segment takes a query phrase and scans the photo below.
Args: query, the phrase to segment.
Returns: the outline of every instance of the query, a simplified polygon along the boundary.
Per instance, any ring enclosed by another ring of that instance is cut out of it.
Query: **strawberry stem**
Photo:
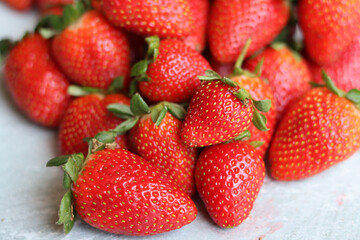
[[[234,66],[234,75],[241,75],[243,71],[242,69],[242,65],[245,58],[247,52],[250,46],[251,42],[251,38],[248,38],[243,48],[241,53],[238,58]]]

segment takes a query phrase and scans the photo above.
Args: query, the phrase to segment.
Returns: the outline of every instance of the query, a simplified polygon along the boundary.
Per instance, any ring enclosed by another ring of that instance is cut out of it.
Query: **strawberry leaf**
[[[251,134],[249,130],[246,130],[243,132],[232,140],[232,141],[235,140],[233,141],[238,141],[242,140],[246,138],[250,138],[251,136]]]
[[[66,234],[70,232],[74,224],[75,220],[75,214],[72,202],[72,196],[70,191],[67,191],[63,197],[61,201],[59,210],[58,215],[59,215],[59,219],[56,224],[61,225],[63,224],[64,226],[64,233]]]
[[[64,189],[68,189],[66,190],[70,189],[72,181],[69,175],[65,172],[64,171],[63,182]]]
[[[63,167],[64,171],[68,174],[72,181],[75,182],[77,181],[78,175],[82,167],[82,165],[84,161],[84,156],[82,153],[78,153],[76,154],[72,154],[68,160],[66,164],[63,165]]]
[[[322,78],[325,83],[327,88],[332,92],[337,95],[344,98],[345,94],[343,91],[336,87],[336,86],[329,76],[326,73],[324,69],[322,69],[321,74],[322,74]]]
[[[109,104],[107,107],[108,110],[118,117],[124,119],[128,119],[134,116],[129,106],[122,104],[118,104],[114,103],[116,104]]]
[[[13,46],[13,43],[8,39],[3,39],[1,40],[0,41],[0,65],[4,60],[5,58],[10,51]]]
[[[117,135],[121,135],[126,133],[128,131],[133,128],[138,121],[139,120],[139,116],[138,116],[131,118],[123,122],[114,129],[113,131],[117,133]]]
[[[150,113],[150,109],[146,102],[143,99],[140,95],[141,94],[136,93],[131,99],[130,108],[133,114],[136,116],[144,114],[146,114]]]
[[[153,58],[153,61],[156,61],[156,59],[159,53],[160,42],[160,38],[157,36],[153,36],[145,38],[145,40],[148,44],[148,48],[147,55],[148,58]]]
[[[325,87],[326,85],[318,83],[311,81],[308,83],[313,87]]]
[[[259,101],[253,100],[253,105],[254,103],[255,108],[262,112],[268,112],[270,110],[271,106],[271,100],[267,99],[263,100],[261,100]]]
[[[205,76],[199,76],[197,77],[201,80],[207,81],[218,80],[222,79],[222,78],[219,74],[212,70],[206,70],[205,72]]]
[[[253,117],[252,121],[255,127],[260,130],[263,131],[267,131],[269,130],[266,126],[267,119],[266,118],[263,114],[259,113],[259,111],[255,108],[253,108]]]
[[[241,87],[238,91],[233,93],[239,100],[244,101],[247,99],[251,99],[251,97],[249,93],[249,92],[242,88]]]
[[[123,90],[124,84],[124,78],[123,76],[119,76],[119,77],[114,78],[113,82],[112,82],[107,91],[109,93],[115,93],[120,91]]]
[[[165,118],[167,111],[168,113],[168,108],[165,106],[164,105],[160,112],[156,111],[154,111],[154,116],[152,112],[152,119],[156,126],[159,126],[164,118]]]
[[[46,167],[60,166],[66,164],[71,156],[72,155],[61,155],[63,156],[59,156],[51,159],[47,162]]]
[[[230,79],[226,77],[224,77],[221,79],[221,83],[222,82],[229,86],[233,87],[237,87],[238,86],[235,82]]]
[[[253,141],[249,143],[249,144],[255,148],[261,147],[264,143],[265,145],[265,142],[261,141]]]
[[[89,87],[84,86],[70,85],[67,90],[68,94],[75,97],[79,97],[88,95],[94,93],[102,93],[102,90],[97,88]]]
[[[114,142],[117,135],[117,133],[113,131],[103,131],[99,133],[95,136],[95,138],[96,140],[102,143],[106,143],[105,144]]]
[[[175,117],[180,120],[184,120],[186,116],[187,113],[183,106],[182,106],[178,104],[167,102],[163,103],[167,106],[169,113]]]
[[[146,74],[148,67],[148,60],[144,59],[146,60],[143,60],[138,62],[132,67],[131,71],[130,76],[133,77],[141,75]]]
[[[356,89],[351,89],[351,90],[347,92],[345,97],[349,100],[356,104],[356,105],[360,104],[360,90]]]

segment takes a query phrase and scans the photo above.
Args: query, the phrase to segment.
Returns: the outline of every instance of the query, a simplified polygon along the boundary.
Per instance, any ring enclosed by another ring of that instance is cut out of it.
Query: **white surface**
[[[360,181],[360,153],[321,174],[303,181],[287,183],[277,182],[267,178],[257,200],[250,216],[245,222],[235,229],[222,229],[218,227],[211,221],[199,199],[195,199],[199,212],[197,219],[192,223],[179,230],[151,237],[139,238],[113,235],[92,228],[78,219],[71,233],[64,238],[61,227],[56,225],[58,204],[64,192],[62,188],[62,169],[45,168],[46,161],[57,154],[56,132],[39,127],[28,120],[17,110],[6,91],[1,73],[0,80],[0,161],[0,236],[0,240],[25,239],[77,239],[81,240],[110,239],[222,239],[254,240],[263,239],[269,240],[296,239],[325,239],[329,240],[342,239],[352,240],[360,239],[360,189],[358,185]],[[35,22],[35,13],[23,15],[12,12],[0,4],[0,38],[7,37],[17,38],[22,36],[24,31],[32,29]]]

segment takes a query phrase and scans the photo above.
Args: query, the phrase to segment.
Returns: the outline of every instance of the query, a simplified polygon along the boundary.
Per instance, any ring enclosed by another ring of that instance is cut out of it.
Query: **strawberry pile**
[[[46,166],[62,166],[64,173],[63,184],[66,192],[60,204],[58,225],[63,223],[65,234],[71,230],[77,215],[91,226],[111,233],[140,236],[157,234],[178,229],[192,222],[197,217],[197,209],[191,197],[198,193],[212,220],[219,226],[225,228],[236,227],[248,218],[266,176],[265,164],[270,168],[269,175],[278,181],[293,181],[311,177],[348,158],[360,149],[360,66],[357,57],[360,53],[360,1],[312,0],[287,1],[283,0],[134,0],[34,0],[19,1],[3,0],[17,10],[27,10],[34,4],[40,9],[42,17],[35,29],[16,42],[5,39],[0,41],[0,60],[4,62],[4,74],[7,87],[16,104],[28,118],[45,127],[57,128],[60,156],[50,160]],[[297,37],[300,29],[302,38]]]

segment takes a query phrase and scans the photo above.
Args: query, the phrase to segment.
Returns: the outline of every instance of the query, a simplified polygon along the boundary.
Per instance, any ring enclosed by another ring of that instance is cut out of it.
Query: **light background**
[[[178,230],[152,237],[129,237],[112,235],[93,228],[78,219],[71,233],[64,238],[61,227],[56,225],[58,204],[64,192],[62,185],[62,173],[61,168],[45,168],[46,161],[57,154],[56,132],[36,125],[25,118],[12,102],[4,84],[2,69],[0,71],[0,240],[35,239],[75,239],[80,240],[105,239],[156,239],[160,240],[173,239],[232,239],[243,240],[322,239],[332,240],[339,239],[355,240],[360,238],[360,153],[321,174],[302,181],[287,183],[274,181],[267,177],[251,214],[245,222],[235,229],[222,229],[216,226],[209,218],[199,198],[195,198],[199,213],[197,219],[192,223]],[[7,37],[18,39],[23,35],[24,31],[33,29],[36,22],[36,12],[22,14],[12,11],[0,3],[0,39]]]

